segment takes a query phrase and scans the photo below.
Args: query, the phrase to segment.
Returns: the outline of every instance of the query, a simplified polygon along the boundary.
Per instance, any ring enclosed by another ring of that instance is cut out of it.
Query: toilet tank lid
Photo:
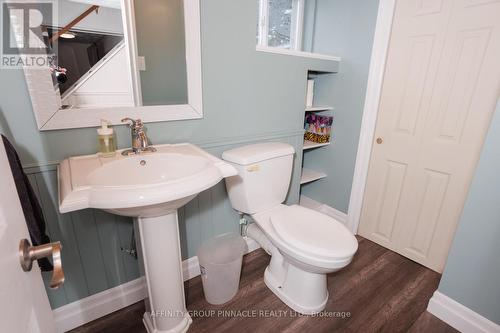
[[[222,159],[240,165],[247,165],[278,157],[294,154],[294,147],[288,144],[276,142],[270,142],[268,143],[263,143],[248,145],[226,151],[222,154]]]

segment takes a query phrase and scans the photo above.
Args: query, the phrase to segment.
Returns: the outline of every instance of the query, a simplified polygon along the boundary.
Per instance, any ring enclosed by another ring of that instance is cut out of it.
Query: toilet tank
[[[227,191],[233,208],[238,211],[243,213],[252,214],[260,212],[281,204],[285,201],[290,183],[292,171],[294,150],[293,146],[283,143],[261,143],[241,147],[227,151],[222,154],[222,159],[232,164],[238,171],[238,175],[231,177],[225,179]]]

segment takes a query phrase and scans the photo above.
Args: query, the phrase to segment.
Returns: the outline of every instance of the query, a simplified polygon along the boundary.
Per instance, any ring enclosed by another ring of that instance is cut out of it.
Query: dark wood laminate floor
[[[255,251],[245,256],[239,292],[233,300],[221,306],[210,305],[205,301],[200,277],[185,282],[188,311],[201,311],[205,314],[214,309],[216,314],[220,310],[258,310],[264,317],[194,316],[189,332],[343,332],[388,332],[437,333],[458,332],[445,323],[425,311],[428,301],[437,287],[440,275],[414,262],[359,236],[359,249],[352,263],[346,268],[328,276],[328,285],[330,296],[325,312],[348,312],[351,316],[343,318],[301,316],[294,313],[273,294],[265,285],[263,279],[264,270],[269,261],[269,256],[262,250]],[[73,330],[72,333],[119,332],[146,332],[141,320],[144,312],[143,301]]]

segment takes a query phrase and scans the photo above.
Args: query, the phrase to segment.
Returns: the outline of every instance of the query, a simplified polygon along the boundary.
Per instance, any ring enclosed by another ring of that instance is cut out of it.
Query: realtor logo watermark
[[[0,67],[5,68],[20,68],[24,67],[43,68],[48,68],[56,66],[57,62],[57,57],[56,42],[51,42],[46,27],[54,24],[56,15],[54,3],[49,1],[24,1],[20,0],[16,1],[2,0],[1,3],[1,55]]]

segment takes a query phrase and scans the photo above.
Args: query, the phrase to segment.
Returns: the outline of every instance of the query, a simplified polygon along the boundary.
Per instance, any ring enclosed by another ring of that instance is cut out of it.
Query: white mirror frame
[[[33,110],[39,130],[51,130],[100,126],[100,119],[105,119],[114,125],[120,124],[123,117],[139,118],[146,122],[155,122],[192,119],[198,119],[203,117],[202,99],[202,80],[200,0],[183,0],[184,10],[186,57],[187,85],[188,104],[126,107],[60,109],[60,98],[53,88],[52,79],[48,70],[44,70],[25,67],[24,71],[28,89],[32,102]],[[140,105],[141,99],[140,80],[137,62],[137,49],[133,0],[121,0],[124,26],[124,36],[128,50],[128,56],[132,86],[136,105]]]

